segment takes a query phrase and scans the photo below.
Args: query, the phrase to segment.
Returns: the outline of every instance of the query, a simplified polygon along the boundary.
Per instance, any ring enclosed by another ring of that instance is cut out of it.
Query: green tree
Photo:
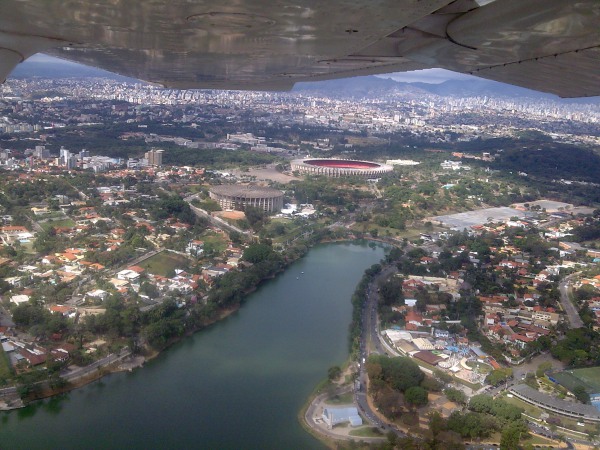
[[[405,357],[399,357],[391,358],[381,355],[371,355],[368,360],[367,369],[370,379],[388,384],[393,389],[404,392],[410,387],[419,386],[424,378],[424,375],[417,364],[411,358]]]
[[[512,377],[512,368],[506,368],[504,369],[496,369],[491,371],[486,378],[486,382],[494,386],[504,382]]]
[[[590,402],[590,398],[588,393],[586,391],[585,387],[581,385],[577,385],[572,391],[576,398],[581,402],[587,404]]]
[[[338,366],[333,366],[328,369],[328,378],[331,382],[332,381],[336,379],[339,378],[342,372],[340,367]]]
[[[404,304],[404,299],[402,289],[402,279],[393,276],[388,279],[380,284],[379,289],[380,300],[383,305],[389,305]]]
[[[447,398],[451,401],[459,404],[464,405],[467,403],[467,398],[466,394],[462,391],[461,390],[450,387],[446,388],[444,392]]]
[[[549,360],[544,362],[540,363],[536,371],[536,375],[539,379],[540,378],[544,377],[547,372],[552,368],[552,364]]]
[[[269,259],[274,255],[274,251],[270,245],[263,243],[253,243],[244,250],[243,256],[243,260],[253,263],[259,263],[265,261]]]
[[[507,426],[502,430],[500,446],[500,450],[519,450],[519,443],[521,439],[527,433],[527,429],[522,423],[514,422]]]
[[[265,224],[268,218],[264,210],[254,207],[250,206],[246,206],[244,209],[246,219],[252,228],[257,231],[261,229]]]
[[[407,389],[405,393],[405,399],[408,404],[418,407],[426,405],[428,402],[428,395],[427,391],[423,388],[419,386],[414,386]]]

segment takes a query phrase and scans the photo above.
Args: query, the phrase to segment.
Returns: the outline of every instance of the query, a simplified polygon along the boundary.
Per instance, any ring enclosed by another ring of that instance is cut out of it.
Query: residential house
[[[187,253],[193,256],[197,257],[201,256],[204,252],[204,242],[199,240],[192,240],[187,244],[186,249],[186,253]]]

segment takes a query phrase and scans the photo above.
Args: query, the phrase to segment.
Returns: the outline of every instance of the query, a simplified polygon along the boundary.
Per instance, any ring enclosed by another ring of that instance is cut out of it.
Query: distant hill
[[[327,95],[359,98],[374,97],[396,93],[417,94],[421,91],[445,97],[462,97],[485,96],[496,98],[529,98],[533,100],[545,99],[570,103],[589,103],[596,104],[600,103],[600,97],[594,97],[578,99],[562,99],[554,95],[503,83],[483,79],[461,80],[450,80],[437,84],[418,82],[409,83],[396,81],[388,78],[381,78],[374,76],[369,76],[305,83],[299,83],[294,87],[293,92],[312,92]]]
[[[9,77],[14,78],[29,78],[33,77],[50,78],[89,78],[93,77],[106,78],[124,82],[139,82],[138,80],[93,67],[87,66],[66,61],[62,62],[53,62],[27,61],[17,65]]]
[[[292,92],[301,92],[306,93],[311,92],[326,95],[361,98],[362,97],[377,97],[390,93],[403,91],[407,93],[415,89],[409,83],[397,82],[395,80],[373,76],[346,78],[325,81],[303,82],[297,83],[292,90]],[[422,89],[420,86],[415,86],[416,91]],[[424,83],[419,83],[426,86],[428,86]]]

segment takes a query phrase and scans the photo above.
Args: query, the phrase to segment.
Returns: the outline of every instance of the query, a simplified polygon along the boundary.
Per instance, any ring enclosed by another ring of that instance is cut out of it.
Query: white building
[[[348,407],[344,408],[325,408],[323,411],[322,417],[324,421],[328,426],[329,429],[338,424],[348,422],[354,427],[362,425],[362,420],[360,416],[356,407]]]
[[[107,298],[108,294],[109,293],[105,291],[100,289],[95,289],[97,290],[90,291],[86,293],[86,297],[94,298],[103,301]]]
[[[30,298],[28,295],[15,295],[11,297],[10,301],[15,304],[18,305],[28,302]]]
[[[129,269],[125,269],[117,273],[117,279],[126,281],[133,282],[139,279],[140,275],[140,274],[134,271]]]
[[[203,247],[205,242],[197,240],[193,240],[188,243],[188,244],[186,248],[186,252],[191,255],[197,257],[201,256],[204,252]]]

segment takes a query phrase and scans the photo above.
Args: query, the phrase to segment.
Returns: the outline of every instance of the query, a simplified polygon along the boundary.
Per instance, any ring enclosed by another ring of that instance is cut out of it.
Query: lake
[[[348,355],[348,330],[352,313],[351,296],[365,269],[380,261],[384,255],[384,247],[361,242],[318,245],[276,278],[266,282],[250,295],[240,310],[224,320],[178,343],[133,373],[118,373],[64,395],[35,403],[22,409],[0,414],[0,448],[5,449],[91,448],[164,449],[185,448],[236,449],[308,449],[323,448],[319,441],[303,430],[297,419],[298,412],[318,382],[325,378],[329,367],[343,363]]]

